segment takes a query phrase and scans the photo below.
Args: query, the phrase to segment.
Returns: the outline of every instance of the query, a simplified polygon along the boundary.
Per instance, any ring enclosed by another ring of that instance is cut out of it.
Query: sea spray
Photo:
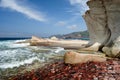
[[[31,58],[20,62],[15,61],[17,62],[13,62],[9,64],[10,63],[6,63],[2,65],[0,65],[0,68],[4,68],[4,69],[8,68],[19,67],[21,65],[27,64],[31,64],[32,62],[36,60],[40,61],[40,59],[36,57]]]
[[[34,62],[36,60],[42,62],[46,62],[44,61],[48,62],[52,55],[58,55],[59,53],[63,54],[64,53],[64,48],[56,47],[51,47],[53,48],[48,47],[44,47],[40,46],[42,47],[38,46],[39,47],[35,46],[29,46],[29,43],[16,43],[20,41],[21,42],[26,40],[8,40],[6,41],[0,41],[0,68],[3,69],[18,67],[22,65],[28,64],[32,64],[32,62]],[[62,50],[63,52],[61,52]]]

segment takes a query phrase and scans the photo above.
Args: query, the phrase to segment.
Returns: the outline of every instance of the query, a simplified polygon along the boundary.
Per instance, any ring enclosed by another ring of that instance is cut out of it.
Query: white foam
[[[25,47],[31,44],[28,43],[17,43],[19,42],[23,42],[27,40],[16,40],[9,46],[12,48],[21,47]]]
[[[0,51],[0,57],[3,56],[1,57],[10,58],[14,58],[12,57],[18,58],[16,56],[20,57],[21,56],[29,56],[30,54],[29,55],[30,51],[29,51],[25,49],[26,50],[20,49],[9,50],[11,49],[7,50]]]
[[[21,42],[26,40],[15,40],[13,41],[4,41],[0,42],[0,46],[6,46],[10,48],[16,48],[21,47],[25,47],[29,45],[29,43],[23,43],[17,44],[17,42]]]
[[[36,60],[40,61],[40,59],[36,57],[35,57],[28,59],[21,62],[6,63],[1,65],[0,64],[0,68],[4,69],[9,68],[19,67],[21,65],[27,64],[31,64],[32,62]]]
[[[18,44],[12,43],[14,44],[9,45],[11,49],[12,48],[21,47],[25,47],[29,45],[29,43],[22,43]]]
[[[15,40],[15,43],[22,42],[26,41],[26,39],[22,40]]]
[[[20,67],[18,66],[26,64],[30,64],[34,61],[37,60],[41,62],[43,62],[50,59],[49,58],[49,57],[54,54],[59,53],[62,51],[64,51],[64,48],[56,47],[51,48],[47,47],[29,46],[28,48],[29,43],[15,44],[15,42],[26,41],[24,40],[12,40],[14,41],[10,40],[12,41],[1,41],[0,44],[1,51],[0,52],[0,68],[3,69],[9,68]],[[36,50],[48,50],[49,52],[49,54],[37,54],[31,51],[35,49]]]
[[[56,53],[60,53],[59,52],[64,50],[64,48],[58,47],[57,50],[53,51]]]
[[[11,45],[12,41],[3,41],[1,42],[0,40],[0,46],[7,46]]]

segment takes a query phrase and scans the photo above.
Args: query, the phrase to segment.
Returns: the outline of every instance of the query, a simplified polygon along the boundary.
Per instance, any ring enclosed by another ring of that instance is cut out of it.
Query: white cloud
[[[74,24],[74,25],[69,26],[66,28],[71,29],[77,29],[78,27],[78,26]]]
[[[70,4],[75,7],[76,13],[74,10],[75,15],[78,14],[76,15],[80,14],[84,14],[85,11],[89,9],[86,3],[88,0],[69,0]]]
[[[65,26],[67,23],[64,21],[59,21],[54,25],[57,26]]]
[[[37,11],[33,9],[28,7],[28,6],[18,4],[18,2],[21,0],[1,0],[0,5],[0,7],[7,8],[11,9],[12,10],[16,11],[25,15],[29,18],[39,21],[46,21],[45,16],[46,15],[44,15],[40,12]]]
[[[65,28],[73,30],[71,29],[77,29],[78,27],[76,24],[70,25],[69,22],[63,21],[59,21],[54,25],[57,26],[64,27]]]

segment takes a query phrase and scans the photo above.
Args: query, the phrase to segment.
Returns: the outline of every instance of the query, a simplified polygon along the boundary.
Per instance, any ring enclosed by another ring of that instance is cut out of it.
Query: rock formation
[[[79,41],[71,40],[72,41],[66,40],[48,40],[50,39],[45,40],[41,39],[42,40],[36,39],[32,39],[32,45],[39,45],[54,47],[72,48],[79,49],[77,48],[81,48],[81,50],[96,51],[100,51],[104,52],[107,56],[112,57],[120,58],[120,14],[120,0],[91,0],[87,2],[88,6],[89,6],[90,10],[86,11],[85,15],[83,16],[87,25],[90,37],[90,41],[89,43],[82,41],[83,42]],[[69,52],[65,54],[64,59],[65,59],[65,63],[73,64],[85,62],[90,61],[104,61],[106,60],[105,56],[104,58],[98,55],[94,54],[88,54],[73,52]],[[87,46],[82,46],[85,45]],[[35,44],[34,43],[35,41]]]
[[[65,40],[54,38],[54,37],[50,39],[44,39],[33,36],[32,37],[32,38],[30,42],[30,45],[33,46],[42,46],[55,47],[62,47],[66,49],[76,49],[83,48],[87,43],[88,45],[88,41],[82,40]]]
[[[90,10],[86,11],[85,15],[83,16],[86,22],[89,32],[90,37],[90,41],[88,45],[82,50],[89,50],[98,51],[100,50],[106,53],[108,56],[113,57],[119,57],[120,59],[120,15],[119,17],[120,11],[120,0],[91,0],[87,2],[88,6],[89,6]]]
[[[64,57],[65,61],[64,59],[65,63],[73,64],[84,63],[91,61],[98,62],[105,62],[106,61],[106,57],[102,55],[94,54],[85,54],[81,53],[83,54],[71,51],[64,54],[66,55]]]

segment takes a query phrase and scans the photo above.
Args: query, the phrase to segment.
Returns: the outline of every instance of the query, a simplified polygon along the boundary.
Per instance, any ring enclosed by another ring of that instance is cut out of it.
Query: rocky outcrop
[[[79,53],[71,51],[66,53],[65,52],[64,59],[65,63],[73,64],[84,63],[92,61],[95,62],[105,62],[107,58],[102,55],[95,54],[97,55],[93,54],[87,54]]]
[[[77,49],[85,47],[83,46],[89,43],[87,42],[89,41],[81,40],[66,40],[58,39],[54,37],[50,39],[46,39],[40,38],[33,36],[32,37],[32,38],[30,42],[30,45],[33,46],[42,46],[55,47],[62,47],[66,49]]]
[[[86,11],[85,15],[83,16],[86,22],[89,32],[90,37],[90,41],[88,45],[86,46],[88,47],[82,50],[91,50],[96,51],[100,50],[104,52],[109,56],[114,57],[120,57],[120,14],[119,16],[120,12],[120,0],[91,0],[87,2],[88,6],[89,6],[90,10]]]

